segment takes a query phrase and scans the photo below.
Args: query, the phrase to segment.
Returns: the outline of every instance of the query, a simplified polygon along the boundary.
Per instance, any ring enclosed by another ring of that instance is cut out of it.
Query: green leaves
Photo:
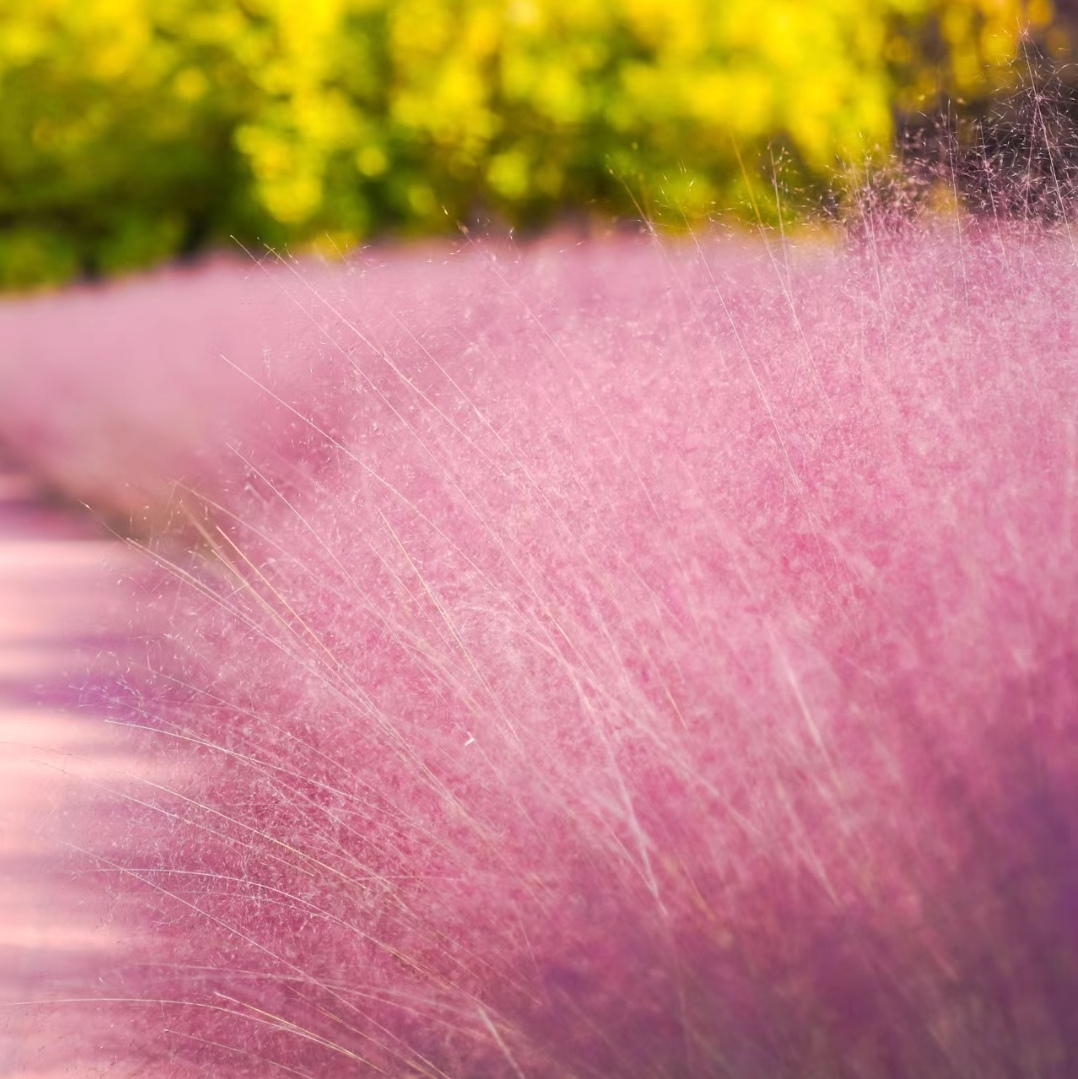
[[[715,214],[766,215],[773,202],[773,158],[781,150],[787,204],[807,203],[839,170],[887,155],[896,107],[920,107],[942,87],[975,96],[1007,82],[1026,6],[1018,0],[824,0],[810,5],[781,0],[529,0],[221,0],[0,0],[0,263],[0,281],[28,284],[145,265],[202,243],[307,244],[330,234],[336,246],[354,244],[374,232],[431,233],[489,217],[528,229],[571,212],[636,215],[642,205],[661,222],[683,225]],[[1042,1],[1029,13],[1044,23],[1051,11]]]

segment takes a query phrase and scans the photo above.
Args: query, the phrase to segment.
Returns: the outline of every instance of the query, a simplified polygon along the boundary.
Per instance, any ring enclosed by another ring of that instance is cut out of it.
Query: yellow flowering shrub
[[[136,267],[211,242],[349,244],[375,232],[420,233],[445,230],[486,214],[512,225],[535,225],[563,212],[647,213],[660,220],[745,211],[765,199],[776,154],[796,187],[811,191],[841,166],[883,154],[892,139],[895,109],[924,108],[941,89],[975,97],[1007,83],[1023,26],[1047,24],[1053,12],[1043,0],[462,0],[0,0],[0,286]]]

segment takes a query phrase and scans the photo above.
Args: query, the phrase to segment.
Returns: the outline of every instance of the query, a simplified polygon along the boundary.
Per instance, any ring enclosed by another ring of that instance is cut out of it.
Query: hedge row
[[[941,87],[966,96],[992,91],[1010,79],[1021,27],[1051,20],[1047,0],[561,0],[38,0],[0,0],[0,285],[12,287],[140,266],[212,243],[350,245],[375,233],[426,234],[482,219],[530,228],[565,213],[647,213],[657,219],[767,211],[775,168],[795,191],[812,191],[843,166],[870,158],[889,145],[896,111],[927,104]]]

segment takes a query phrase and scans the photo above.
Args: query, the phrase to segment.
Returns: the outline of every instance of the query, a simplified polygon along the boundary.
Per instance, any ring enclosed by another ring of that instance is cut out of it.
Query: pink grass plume
[[[985,1077],[1069,1079],[1078,1068],[1078,741],[1078,567],[1075,556],[1078,384],[1074,348],[1075,253],[1063,232],[955,223],[874,231],[844,246],[632,241],[515,249],[496,245],[357,263],[350,273],[286,276],[320,327],[300,357],[325,380],[300,412],[304,444],[323,464],[296,483],[275,447],[245,455],[245,479],[222,484],[196,559],[159,547],[161,581],[145,602],[168,611],[169,630],[111,706],[153,774],[129,782],[83,844],[87,887],[105,888],[129,943],[91,990],[92,1045],[146,1075],[614,1079]]]

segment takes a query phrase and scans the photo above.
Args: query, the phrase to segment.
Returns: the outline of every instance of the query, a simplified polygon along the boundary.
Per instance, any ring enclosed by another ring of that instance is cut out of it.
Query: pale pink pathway
[[[0,1078],[43,1079],[61,1075],[83,1079],[99,1072],[57,1048],[64,1041],[64,1008],[40,1007],[42,1001],[62,998],[73,969],[106,960],[118,934],[103,909],[89,909],[78,897],[63,864],[62,817],[71,812],[88,786],[127,770],[109,726],[68,698],[79,668],[79,651],[97,638],[122,632],[121,612],[109,599],[133,556],[127,549],[75,515],[47,505],[29,479],[0,457]]]

